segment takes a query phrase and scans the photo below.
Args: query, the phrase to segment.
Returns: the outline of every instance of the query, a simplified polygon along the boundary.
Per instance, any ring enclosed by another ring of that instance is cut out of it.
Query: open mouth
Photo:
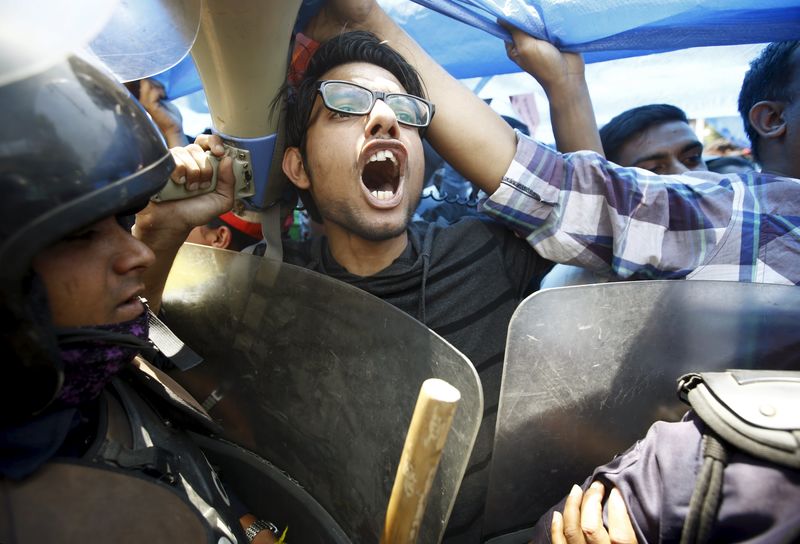
[[[368,195],[371,204],[378,207],[392,207],[399,202],[401,194],[401,166],[404,158],[400,153],[388,148],[384,148],[373,151],[368,157],[361,174],[361,181]]]

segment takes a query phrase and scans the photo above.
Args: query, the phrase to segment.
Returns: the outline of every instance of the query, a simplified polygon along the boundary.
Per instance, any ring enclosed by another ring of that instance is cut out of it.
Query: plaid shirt
[[[626,278],[681,278],[789,284],[800,285],[800,180],[759,173],[728,175],[700,172],[674,176],[659,176],[641,169],[620,167],[591,152],[561,154],[518,133],[517,152],[498,190],[482,203],[482,210],[522,235],[540,255],[548,259]]]

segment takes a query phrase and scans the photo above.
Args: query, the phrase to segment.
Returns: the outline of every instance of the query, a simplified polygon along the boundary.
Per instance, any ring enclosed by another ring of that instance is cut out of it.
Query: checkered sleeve
[[[732,220],[735,195],[735,179],[706,176],[659,176],[640,169],[619,167],[593,152],[561,154],[519,133],[517,152],[498,189],[481,204],[482,211],[508,226],[526,239],[541,256],[556,262],[575,265],[626,278],[683,278],[712,256]]]

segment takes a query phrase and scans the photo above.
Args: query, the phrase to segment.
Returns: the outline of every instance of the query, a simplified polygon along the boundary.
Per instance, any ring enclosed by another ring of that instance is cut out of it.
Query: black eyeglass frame
[[[428,107],[429,113],[427,123],[423,124],[416,124],[403,121],[398,118],[398,123],[423,130],[423,131],[429,127],[435,113],[435,105],[431,102],[423,98],[413,95],[405,93],[374,91],[361,85],[349,81],[341,80],[324,80],[316,82],[316,88],[317,92],[321,97],[326,108],[332,111],[348,115],[359,116],[368,115],[372,110],[377,100],[381,100],[388,104],[385,99],[395,96],[407,97],[423,103]],[[343,84],[361,89],[369,93],[372,98],[371,102],[367,110],[363,112],[356,112],[340,109],[328,103],[325,93],[322,89],[330,83]]]

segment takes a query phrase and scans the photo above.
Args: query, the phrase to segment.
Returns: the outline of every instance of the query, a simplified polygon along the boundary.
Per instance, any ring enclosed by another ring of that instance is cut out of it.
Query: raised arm
[[[514,43],[506,43],[507,56],[520,67],[535,78],[542,86],[548,98],[550,109],[551,122],[558,150],[564,153],[583,150],[589,150],[604,154],[585,77],[584,64],[581,54],[576,53],[562,52],[547,41],[537,39],[514,27],[500,22],[511,34]]]
[[[304,31],[313,39],[322,41],[344,30],[362,29],[370,31],[384,39],[418,70],[426,87],[429,99],[435,104],[436,112],[427,134],[430,141],[442,157],[468,179],[488,193],[495,191],[516,151],[516,137],[510,126],[486,104],[439,65],[382,10],[374,0],[330,0]]]
[[[173,104],[166,100],[165,88],[157,81],[152,79],[142,79],[139,84],[139,101],[151,117],[164,136],[169,148],[186,146],[189,142],[183,132],[183,124],[180,110]]]
[[[231,158],[225,157],[219,165],[219,180],[215,191],[183,200],[159,203],[152,202],[143,210],[137,214],[133,232],[134,236],[149,246],[156,256],[156,261],[147,271],[144,276],[146,290],[145,295],[153,312],[157,312],[160,307],[163,290],[175,256],[193,227],[207,224],[213,218],[230,210],[233,204],[234,182]],[[222,157],[224,150],[218,136],[200,135],[195,144],[171,149],[176,166],[171,178],[178,183],[185,184],[192,190],[210,182],[213,171],[204,151],[210,149],[217,157]]]

